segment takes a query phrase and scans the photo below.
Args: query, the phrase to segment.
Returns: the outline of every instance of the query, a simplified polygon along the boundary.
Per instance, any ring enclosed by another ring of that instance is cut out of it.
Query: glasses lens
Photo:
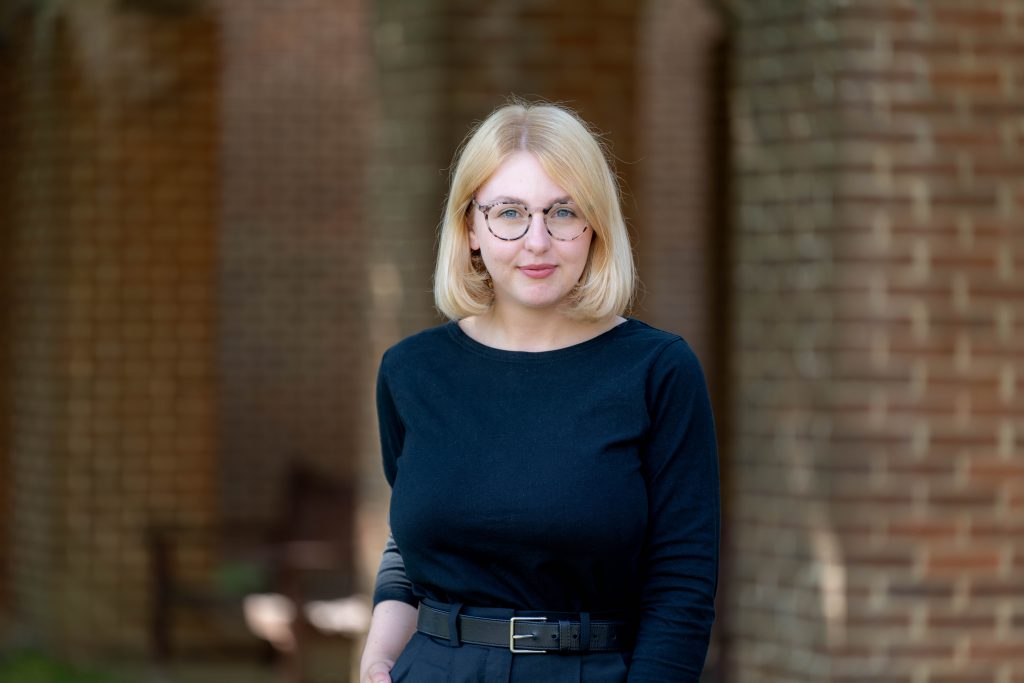
[[[548,230],[554,238],[561,240],[571,240],[579,236],[586,227],[586,222],[573,205],[565,204],[556,204],[549,209],[545,217]]]
[[[529,222],[529,214],[526,208],[518,204],[498,204],[490,208],[486,215],[487,221],[491,230],[497,237],[505,239],[514,239],[520,237],[527,229]]]

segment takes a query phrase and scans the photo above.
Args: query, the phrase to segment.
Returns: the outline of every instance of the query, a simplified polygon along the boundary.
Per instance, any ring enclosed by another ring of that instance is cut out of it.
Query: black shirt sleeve
[[[405,430],[397,411],[386,376],[386,353],[379,370],[377,382],[377,408],[381,443],[385,475],[390,486],[394,484],[397,468],[397,459],[401,451],[404,440]],[[389,535],[383,552],[376,579],[373,600],[374,606],[384,600],[398,600],[417,607],[419,601],[413,593],[412,586],[406,574],[403,559],[393,536]]]
[[[385,353],[382,359],[378,373],[376,391],[376,403],[379,427],[379,432],[385,476],[389,485],[393,487],[397,471],[397,460],[402,450],[405,436],[405,428],[397,409],[387,376],[389,355]]]
[[[704,664],[714,612],[714,601],[717,584],[720,512],[718,462],[712,413],[703,374],[689,346],[681,339],[668,345],[652,367],[647,384],[647,405],[651,423],[643,454],[643,470],[648,492],[649,524],[645,550],[638,633],[629,673],[629,683],[664,681],[697,682]]]
[[[389,535],[382,556],[376,579],[373,601],[374,606],[383,600],[397,600],[409,604],[414,607],[418,606],[419,601],[413,593],[411,583],[407,577],[403,560],[393,536]]]

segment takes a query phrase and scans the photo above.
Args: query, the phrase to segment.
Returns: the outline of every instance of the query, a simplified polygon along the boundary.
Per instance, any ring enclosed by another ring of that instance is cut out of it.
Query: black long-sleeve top
[[[373,602],[394,598],[415,606],[422,597],[474,606],[531,610],[625,614],[637,627],[628,682],[697,681],[705,658],[713,617],[718,565],[720,508],[717,453],[712,416],[704,378],[696,357],[683,339],[631,319],[597,337],[567,348],[541,352],[502,351],[475,342],[454,321],[407,338],[384,353],[378,376],[377,403],[385,475],[393,490],[390,511],[393,538],[382,559]]]

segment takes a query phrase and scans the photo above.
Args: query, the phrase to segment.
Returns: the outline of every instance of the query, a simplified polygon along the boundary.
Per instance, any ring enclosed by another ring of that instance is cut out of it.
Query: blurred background
[[[452,154],[469,127],[512,94],[567,103],[603,131],[616,159],[645,290],[633,315],[685,336],[701,356],[712,389],[721,440],[725,515],[719,613],[705,680],[710,683],[1017,683],[1024,680],[1024,449],[1024,314],[1024,0],[0,0],[0,683],[347,681],[363,630],[373,573],[386,535],[387,488],[380,469],[373,403],[373,379],[381,351],[405,335],[439,322],[429,293],[436,234]]]

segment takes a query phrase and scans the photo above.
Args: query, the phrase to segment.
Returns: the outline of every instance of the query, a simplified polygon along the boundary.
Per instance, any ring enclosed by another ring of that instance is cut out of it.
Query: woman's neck
[[[581,343],[599,335],[624,321],[620,316],[612,316],[596,321],[575,320],[559,312],[545,311],[510,315],[496,307],[484,314],[463,319],[458,324],[467,335],[484,345],[503,350],[537,352],[559,349]]]

